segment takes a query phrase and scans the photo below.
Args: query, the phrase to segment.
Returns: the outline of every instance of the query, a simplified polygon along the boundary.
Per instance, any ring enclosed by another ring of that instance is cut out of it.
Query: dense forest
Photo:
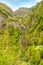
[[[12,12],[12,9],[8,7],[8,6],[3,3],[0,2],[0,65],[43,65],[43,0],[42,1],[38,3],[34,6],[30,8],[20,8],[14,12],[13,10]]]

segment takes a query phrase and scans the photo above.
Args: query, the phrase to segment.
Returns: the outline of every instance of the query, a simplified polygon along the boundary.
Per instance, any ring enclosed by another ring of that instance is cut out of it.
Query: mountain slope
[[[26,16],[28,14],[29,10],[29,8],[22,7],[20,8],[14,12],[14,15],[17,16]]]
[[[8,15],[12,16],[14,14],[11,8],[10,8],[5,4],[0,2],[0,12],[2,12]]]

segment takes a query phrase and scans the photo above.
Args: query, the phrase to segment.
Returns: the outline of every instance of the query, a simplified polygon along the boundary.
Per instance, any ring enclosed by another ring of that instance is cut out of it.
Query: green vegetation
[[[0,3],[0,65],[43,65],[43,0],[39,3],[37,3],[37,5],[30,8],[28,14],[28,15],[24,16],[23,17],[21,12],[24,12],[20,9],[21,10],[20,14],[21,13],[19,17],[18,15],[16,16],[15,17],[14,13],[9,7],[2,3]]]

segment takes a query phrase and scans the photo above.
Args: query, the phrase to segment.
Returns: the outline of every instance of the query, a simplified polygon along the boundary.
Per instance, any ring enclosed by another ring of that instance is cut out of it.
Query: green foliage
[[[8,28],[8,32],[10,36],[14,35],[14,29],[12,25],[11,24]]]
[[[43,61],[42,59],[39,65],[43,65]]]

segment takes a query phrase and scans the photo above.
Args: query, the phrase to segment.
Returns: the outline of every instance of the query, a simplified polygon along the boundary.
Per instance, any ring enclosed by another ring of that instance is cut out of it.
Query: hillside
[[[22,7],[20,8],[14,12],[14,15],[17,16],[24,16],[28,15],[29,9],[29,8]]]
[[[38,3],[34,6],[30,8],[19,8],[18,10],[14,12],[6,5],[2,3],[0,3],[0,65],[43,65],[43,0],[42,1]]]
[[[10,8],[5,4],[0,2],[0,14],[2,11],[3,14],[12,16],[14,13],[11,8]]]

